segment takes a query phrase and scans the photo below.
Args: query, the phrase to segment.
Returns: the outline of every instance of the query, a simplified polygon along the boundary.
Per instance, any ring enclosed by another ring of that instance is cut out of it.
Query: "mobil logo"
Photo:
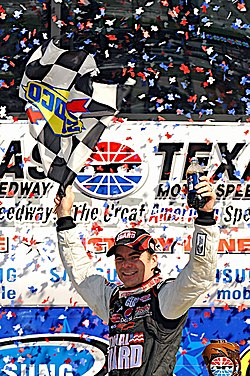
[[[130,195],[136,191],[142,186],[146,179],[148,174],[148,167],[147,163],[143,161],[140,155],[131,147],[122,143],[109,141],[99,142],[88,160],[85,167],[77,176],[75,180],[75,184],[78,190],[91,197],[102,199],[118,199]]]
[[[78,375],[85,376],[102,376],[107,375],[106,355],[108,346],[107,342],[100,338],[92,336],[82,336],[75,334],[45,334],[6,338],[0,340],[0,374],[11,376],[39,376],[43,375],[56,376],[74,376]]]

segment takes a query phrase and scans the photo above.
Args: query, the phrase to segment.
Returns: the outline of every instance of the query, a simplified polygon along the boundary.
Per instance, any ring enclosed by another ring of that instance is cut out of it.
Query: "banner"
[[[78,225],[79,235],[85,248],[96,258],[98,270],[110,281],[118,281],[113,262],[106,259],[105,255],[117,232],[125,227],[136,226],[146,228],[163,246],[158,259],[164,277],[176,277],[188,260],[196,211],[186,205],[186,171],[191,156],[197,156],[214,184],[217,197],[215,212],[221,235],[218,251],[218,264],[216,277],[213,286],[207,294],[199,298],[196,305],[201,307],[250,305],[250,267],[248,262],[250,250],[249,226],[250,222],[250,167],[249,124],[206,124],[141,121],[134,122],[117,119],[111,127],[105,131],[84,169],[78,174],[73,188],[76,198],[72,214]],[[57,184],[47,179],[37,161],[31,160],[30,154],[34,144],[25,121],[12,123],[5,122],[1,123],[0,144],[0,273],[2,305],[81,306],[85,303],[74,290],[63,268],[58,254],[53,200],[58,188]]]
[[[0,316],[2,329],[0,333],[1,337],[0,344],[0,365],[1,375],[18,376],[47,376],[106,375],[104,359],[107,349],[108,327],[89,308],[71,307],[64,308],[60,307],[46,308],[33,307],[25,308],[14,308],[1,309]],[[177,355],[177,362],[174,372],[174,376],[209,376],[202,357],[202,352],[212,339],[227,339],[239,343],[241,360],[242,376],[247,376],[250,368],[249,324],[249,310],[240,311],[235,308],[228,309],[218,308],[213,310],[205,308],[190,308],[187,322],[183,331],[182,340]],[[222,362],[213,366],[218,375],[231,375],[231,368],[226,364]]]

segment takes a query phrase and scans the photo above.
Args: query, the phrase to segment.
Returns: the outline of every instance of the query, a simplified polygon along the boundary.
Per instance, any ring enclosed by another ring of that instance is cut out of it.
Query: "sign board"
[[[105,131],[84,169],[79,173],[74,183],[75,203],[72,214],[77,223],[83,246],[90,251],[97,260],[97,269],[110,281],[117,281],[114,264],[106,258],[105,254],[117,232],[126,227],[136,226],[145,228],[158,240],[162,247],[159,257],[160,268],[164,277],[176,277],[188,260],[196,211],[186,205],[186,182],[185,173],[191,156],[197,156],[214,184],[217,196],[215,213],[221,236],[218,251],[218,263],[217,274],[211,290],[197,301],[196,306],[218,306],[228,304],[234,306],[248,303],[250,299],[250,269],[247,262],[250,250],[249,226],[250,222],[250,167],[249,124],[206,124],[140,121],[118,121]],[[2,305],[83,305],[84,303],[70,283],[59,259],[55,225],[56,217],[53,211],[53,200],[59,185],[45,178],[42,170],[30,157],[35,142],[30,135],[27,122],[14,123],[2,122],[0,137],[0,273]]]

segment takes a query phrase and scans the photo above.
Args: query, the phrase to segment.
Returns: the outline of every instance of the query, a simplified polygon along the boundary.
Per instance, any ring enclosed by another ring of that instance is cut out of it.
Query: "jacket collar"
[[[122,287],[119,289],[119,298],[126,297],[132,295],[137,295],[148,290],[156,285],[162,281],[162,277],[158,274],[156,275],[155,275],[148,280],[143,283],[132,288],[128,288]]]

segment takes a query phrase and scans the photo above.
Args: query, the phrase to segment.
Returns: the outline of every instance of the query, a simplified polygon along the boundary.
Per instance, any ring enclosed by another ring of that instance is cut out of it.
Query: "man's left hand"
[[[213,211],[216,199],[216,195],[213,189],[213,187],[211,183],[210,184],[209,179],[207,176],[203,176],[201,177],[200,178],[200,182],[194,187],[199,195],[206,198],[207,201],[204,207],[200,208],[199,209],[199,210],[209,212]]]

